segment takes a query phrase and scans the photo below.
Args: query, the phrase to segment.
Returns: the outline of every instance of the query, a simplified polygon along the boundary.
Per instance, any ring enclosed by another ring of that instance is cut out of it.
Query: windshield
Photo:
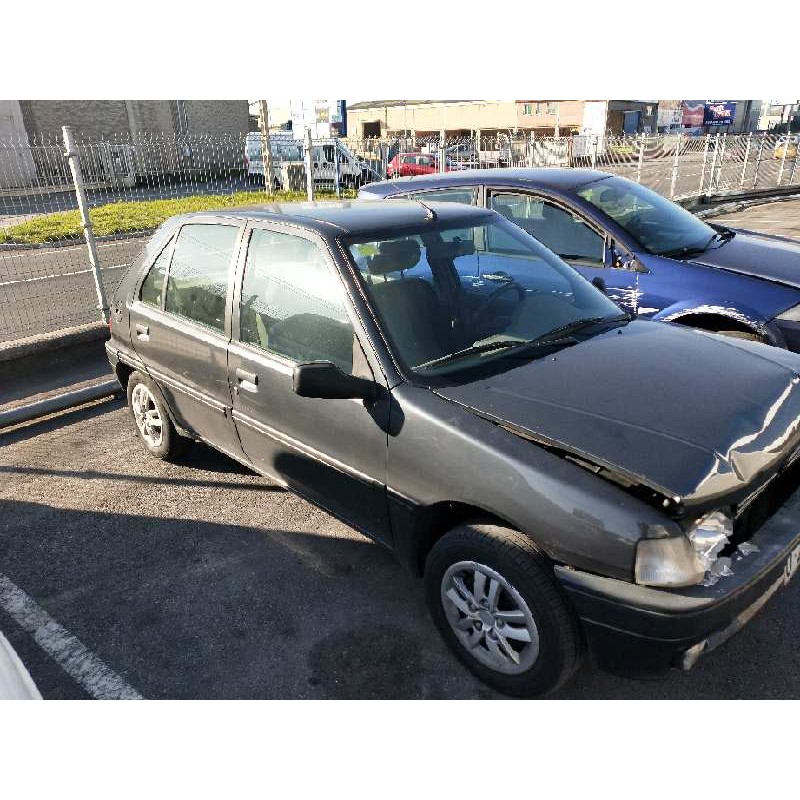
[[[703,251],[714,241],[715,230],[681,207],[649,189],[623,178],[613,176],[592,183],[577,191],[578,195],[612,219],[625,230],[647,251],[653,254],[669,254],[680,255],[682,251]]]
[[[533,357],[576,342],[573,335],[588,336],[610,324],[628,320],[613,302],[543,245],[498,215],[496,220],[466,227],[438,229],[430,224],[418,233],[346,242],[383,331],[404,368],[427,376],[451,372],[495,360]]]

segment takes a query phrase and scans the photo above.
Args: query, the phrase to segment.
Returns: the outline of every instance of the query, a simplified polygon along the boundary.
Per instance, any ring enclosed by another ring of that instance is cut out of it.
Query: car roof
[[[432,202],[424,204],[410,200],[394,200],[390,203],[378,203],[368,200],[328,201],[297,203],[276,203],[225,210],[189,213],[176,218],[183,222],[198,218],[216,217],[223,219],[284,222],[302,226],[316,231],[326,236],[359,235],[398,229],[418,228],[431,220],[430,209],[434,212],[438,222],[457,224],[461,221],[470,224],[492,212],[462,204]]]
[[[503,168],[459,170],[422,176],[396,179],[372,183],[362,187],[361,192],[383,197],[412,191],[487,183],[494,185],[510,185],[517,186],[523,184],[534,187],[567,191],[610,176],[608,173],[590,169],[576,168]]]

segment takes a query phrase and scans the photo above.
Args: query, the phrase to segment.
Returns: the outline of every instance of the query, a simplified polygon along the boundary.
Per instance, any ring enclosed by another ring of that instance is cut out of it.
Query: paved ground
[[[737,212],[714,218],[712,221],[740,228],[800,239],[800,200],[787,200],[757,205]]]
[[[60,626],[81,643],[88,653],[144,697],[197,698],[281,697],[286,698],[475,698],[495,696],[465,671],[442,645],[425,609],[421,582],[406,575],[385,551],[322,512],[201,445],[179,465],[166,465],[147,456],[135,438],[132,423],[120,401],[109,401],[0,436],[0,573],[52,618],[38,639],[1,609],[0,627],[26,664],[45,698],[86,697],[87,691],[42,650],[51,628]],[[710,655],[692,672],[644,682],[606,676],[586,667],[559,696],[577,698],[661,698],[800,697],[800,651],[796,646],[800,590],[799,582],[775,598],[751,625],[721,650]],[[72,657],[79,667],[85,655]]]

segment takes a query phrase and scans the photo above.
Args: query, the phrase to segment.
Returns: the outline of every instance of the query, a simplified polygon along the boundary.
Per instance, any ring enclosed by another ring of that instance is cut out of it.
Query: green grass
[[[213,210],[274,202],[306,200],[306,193],[292,192],[269,195],[262,191],[236,192],[231,195],[196,195],[175,199],[117,202],[92,208],[90,212],[94,232],[97,237],[153,229],[173,215],[191,212]],[[0,230],[0,243],[38,244],[83,236],[79,212],[75,210],[49,214]],[[335,196],[332,192],[316,192],[318,199],[329,199]],[[342,191],[343,197],[353,197],[355,193]]]

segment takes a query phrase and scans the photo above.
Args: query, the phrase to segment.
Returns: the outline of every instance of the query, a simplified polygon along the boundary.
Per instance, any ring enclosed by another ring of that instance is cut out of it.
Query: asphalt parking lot
[[[421,581],[407,575],[386,551],[321,511],[205,446],[196,445],[179,464],[165,464],[144,454],[122,400],[110,400],[0,434],[0,592],[7,600],[0,608],[0,628],[24,661],[45,698],[86,698],[110,678],[145,698],[491,698],[497,696],[469,675],[444,647],[426,613]],[[800,617],[800,580],[775,597],[742,632],[686,675],[676,672],[644,682],[601,674],[587,664],[557,698],[800,698],[800,650],[797,646],[797,621]],[[754,229],[771,230],[770,221],[789,221],[783,235],[800,235],[800,201],[750,208],[724,221]],[[52,655],[55,639],[60,649],[62,668]],[[27,598],[35,613],[19,605],[19,597]]]
[[[140,695],[149,698],[487,698],[496,696],[471,677],[445,649],[426,613],[421,581],[406,575],[387,552],[321,511],[202,445],[195,446],[180,465],[161,463],[144,454],[121,400],[109,401],[0,435],[0,574],[28,596],[89,653]],[[741,634],[703,660],[690,674],[673,673],[648,682],[605,676],[587,665],[558,698],[790,698],[800,696],[800,650],[796,647],[800,591],[800,582],[778,595]],[[42,648],[42,631],[34,635],[4,610],[0,610],[0,627],[24,661],[45,698],[87,698],[87,682],[71,678]],[[71,657],[73,675],[89,673],[80,653]]]

